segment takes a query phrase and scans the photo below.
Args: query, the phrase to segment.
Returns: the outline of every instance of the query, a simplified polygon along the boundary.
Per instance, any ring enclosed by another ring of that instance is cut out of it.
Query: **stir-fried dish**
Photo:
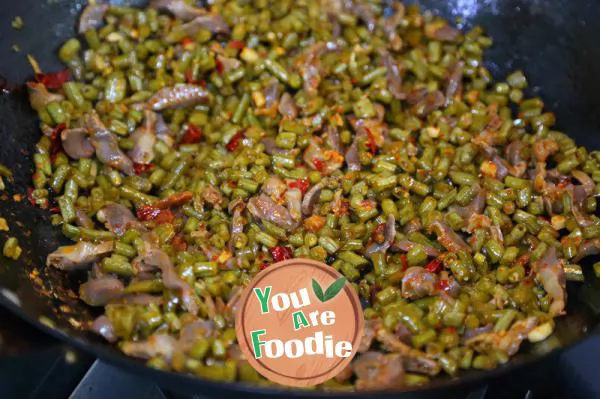
[[[36,70],[36,81],[28,83],[32,107],[39,113],[43,135],[37,147],[32,202],[55,212],[51,220],[75,243],[59,248],[47,257],[47,267],[87,271],[88,279],[79,289],[80,299],[102,313],[89,328],[117,345],[125,354],[146,360],[149,366],[221,380],[270,384],[247,364],[236,343],[234,321],[241,290],[254,275],[274,262],[294,257],[313,258],[338,270],[355,286],[364,307],[367,328],[357,357],[346,371],[321,386],[326,389],[384,389],[422,384],[438,374],[459,375],[461,369],[491,369],[509,361],[524,341],[539,342],[553,334],[554,318],[565,314],[566,281],[584,278],[578,261],[600,250],[600,219],[596,216],[600,153],[590,153],[553,127],[555,120],[540,98],[526,98],[527,78],[520,70],[497,82],[483,64],[483,51],[493,43],[478,27],[465,34],[433,14],[396,2],[377,0],[217,0],[202,8],[184,0],[154,0],[144,9],[93,3],[84,8],[78,34],[60,47],[59,56],[68,68],[55,74]]]

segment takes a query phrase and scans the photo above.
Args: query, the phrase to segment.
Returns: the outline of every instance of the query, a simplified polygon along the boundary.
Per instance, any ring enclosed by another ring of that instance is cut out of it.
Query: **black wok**
[[[8,220],[12,235],[17,236],[25,252],[17,262],[0,257],[0,303],[47,332],[120,367],[150,379],[160,385],[214,397],[244,394],[246,398],[281,395],[281,390],[259,388],[240,384],[208,382],[194,377],[152,370],[133,359],[125,357],[116,349],[82,328],[94,315],[93,310],[76,300],[77,277],[44,268],[46,255],[58,246],[62,239],[59,230],[50,225],[48,212],[33,207],[25,200],[13,201],[13,193],[24,197],[32,175],[32,152],[39,135],[35,113],[29,108],[25,91],[19,87],[32,73],[24,55],[33,53],[45,71],[52,71],[62,68],[55,56],[56,49],[67,38],[73,35],[75,22],[83,1],[63,0],[1,0],[0,17],[0,74],[4,79],[0,84],[0,162],[14,170],[15,180],[0,201],[0,215]],[[600,65],[600,28],[600,4],[595,0],[422,0],[422,5],[450,19],[460,17],[465,28],[480,23],[494,40],[494,47],[488,54],[488,66],[497,78],[502,78],[518,67],[524,69],[533,85],[532,93],[542,96],[548,108],[556,113],[560,128],[589,149],[600,149],[600,77],[595,73]],[[569,286],[568,315],[557,320],[556,332],[552,338],[538,345],[523,345],[521,353],[505,366],[490,372],[467,372],[457,380],[440,378],[424,388],[402,394],[397,392],[342,395],[355,397],[380,396],[411,397],[415,395],[438,397],[443,389],[464,390],[502,374],[526,374],[565,348],[583,340],[598,331],[600,306],[600,286],[590,269],[590,259],[584,264],[586,283]],[[11,29],[11,20],[19,14],[26,24],[20,32]],[[315,396],[315,392],[287,391],[287,396]],[[21,53],[11,51],[12,44],[20,46]],[[0,231],[0,242],[4,242],[8,235]]]

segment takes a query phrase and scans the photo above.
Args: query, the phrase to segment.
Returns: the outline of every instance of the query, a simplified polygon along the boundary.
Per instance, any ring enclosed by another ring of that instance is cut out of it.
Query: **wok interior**
[[[542,97],[548,109],[556,112],[559,129],[574,137],[578,144],[594,149],[600,148],[600,81],[595,74],[595,68],[600,62],[600,48],[596,44],[600,36],[594,22],[600,19],[600,7],[594,7],[594,0],[449,0],[426,0],[420,2],[424,8],[433,10],[451,20],[460,17],[459,27],[467,27],[480,24],[494,40],[494,46],[488,53],[488,66],[496,78],[504,78],[512,69],[523,68],[533,86],[533,93]],[[18,238],[24,251],[18,262],[0,258],[0,300],[18,305],[23,314],[33,319],[47,318],[60,330],[95,348],[109,346],[100,339],[82,329],[95,316],[95,312],[76,298],[78,284],[84,276],[73,274],[67,278],[63,272],[45,266],[45,256],[65,240],[59,230],[50,225],[49,212],[32,207],[26,200],[27,187],[31,185],[32,165],[31,154],[40,135],[35,114],[29,107],[25,90],[17,88],[9,93],[0,91],[0,163],[9,166],[14,171],[15,181],[7,191],[0,193],[0,215],[8,220],[11,229],[10,234]],[[22,0],[10,5],[0,16],[0,74],[10,84],[19,84],[32,75],[24,54],[33,53],[44,70],[52,71],[61,67],[55,56],[57,47],[74,33],[74,25],[82,3],[65,0],[50,3],[33,0]],[[564,346],[577,341],[597,328],[597,314],[600,310],[600,286],[590,267],[594,260],[588,257],[583,265],[587,281],[582,284],[570,284],[567,316],[558,319],[554,337],[537,345],[523,345],[521,352],[508,365],[524,362],[557,346]],[[18,32],[11,29],[10,19],[19,14],[25,22],[25,28]],[[21,52],[15,53],[10,50],[11,44],[20,44]],[[19,202],[12,201],[15,192],[24,198]],[[0,242],[4,242],[8,234],[1,232]]]

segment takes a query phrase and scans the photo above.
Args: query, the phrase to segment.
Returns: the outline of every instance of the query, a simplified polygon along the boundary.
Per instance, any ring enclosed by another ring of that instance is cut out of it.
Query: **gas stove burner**
[[[156,385],[150,382],[108,365],[96,360],[69,397],[69,399],[91,399],[122,398],[166,399],[168,399]]]
[[[479,389],[475,390],[468,394],[467,399],[488,399],[491,397],[496,398],[496,395],[488,395],[489,386],[487,385]],[[532,390],[526,390],[523,395],[515,394],[511,396],[506,396],[507,398],[522,399],[537,399],[537,397],[534,397]]]

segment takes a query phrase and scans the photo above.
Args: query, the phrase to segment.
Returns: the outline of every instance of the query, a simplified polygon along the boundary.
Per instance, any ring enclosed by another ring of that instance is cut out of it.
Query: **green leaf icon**
[[[330,285],[325,292],[323,302],[329,301],[330,300],[334,298],[343,288],[346,282],[346,278],[344,277],[340,277],[340,278]]]
[[[340,277],[326,289],[324,294],[322,288],[319,284],[315,279],[312,279],[312,287],[314,292],[318,299],[322,302],[326,302],[334,298],[342,289],[347,281],[345,277]]]
[[[312,279],[312,287],[314,292],[317,297],[321,302],[325,302],[324,297],[323,291],[318,282],[314,279]]]

